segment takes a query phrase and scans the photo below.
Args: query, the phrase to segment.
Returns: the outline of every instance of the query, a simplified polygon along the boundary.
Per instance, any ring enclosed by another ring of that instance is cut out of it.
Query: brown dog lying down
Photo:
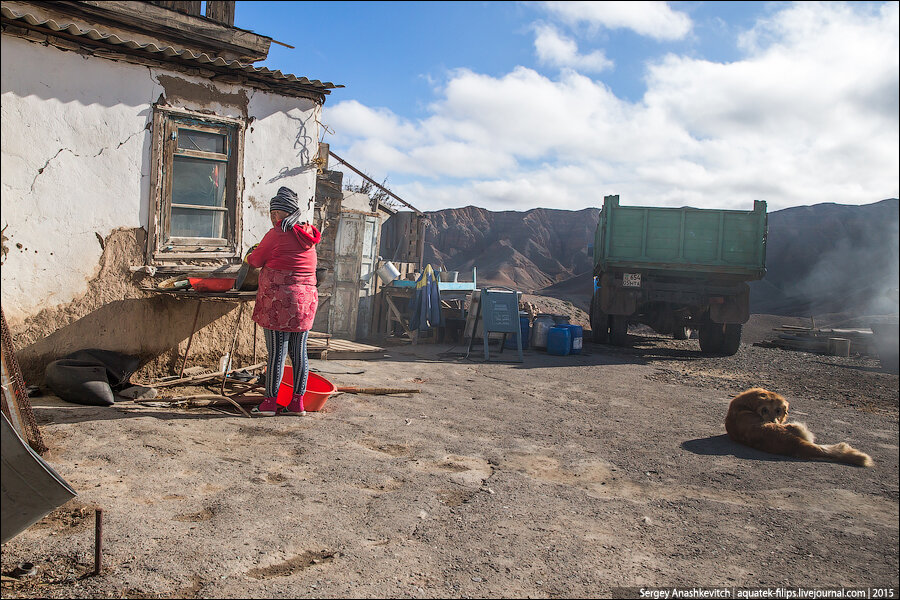
[[[786,423],[789,403],[778,394],[761,388],[752,388],[738,395],[731,401],[725,422],[725,427],[730,438],[736,442],[767,452],[801,458],[840,462],[867,467],[872,466],[873,462],[870,456],[853,448],[844,442],[831,445],[819,445],[814,443],[814,435],[801,423]]]

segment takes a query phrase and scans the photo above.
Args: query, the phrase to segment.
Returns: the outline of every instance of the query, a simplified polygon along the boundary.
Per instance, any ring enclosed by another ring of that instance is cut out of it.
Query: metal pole
[[[420,216],[424,216],[422,212],[404,200],[351,165],[334,153],[333,151],[329,150],[329,155],[333,157],[356,173],[358,175],[368,181],[387,194],[411,209]]]
[[[100,575],[102,568],[102,524],[103,510],[98,507],[95,511],[95,537],[94,560],[94,575]]]
[[[200,311],[202,304],[202,300],[197,300],[197,307],[190,337],[189,338],[185,354],[180,371],[179,375],[179,379],[183,378],[184,372],[190,349],[193,337],[196,331],[196,328],[199,317]]]
[[[224,390],[230,363],[233,359],[234,355],[234,351],[239,330],[242,314],[245,304],[244,302],[240,302],[238,314],[233,337],[231,347],[223,374],[220,392],[220,395],[224,395]]]

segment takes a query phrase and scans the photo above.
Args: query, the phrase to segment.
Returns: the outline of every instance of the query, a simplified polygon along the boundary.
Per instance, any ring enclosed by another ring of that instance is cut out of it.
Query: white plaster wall
[[[2,306],[10,323],[71,301],[86,291],[88,281],[96,275],[102,250],[98,239],[121,227],[148,229],[152,105],[164,90],[157,78],[163,74],[209,86],[207,79],[64,51],[4,35],[2,41],[3,68],[0,76],[2,145],[2,162],[0,227],[5,227],[9,251],[2,268]],[[319,106],[315,102],[247,89],[251,121],[245,140],[243,239],[245,249],[260,239],[269,228],[268,201],[282,184],[291,188],[303,199],[313,197],[315,186],[314,158],[317,147]],[[240,108],[207,104],[195,107],[183,102],[182,109],[211,109],[222,116],[241,117]],[[217,90],[234,94],[243,88],[217,83]]]
[[[281,186],[289,187],[298,195],[305,220],[312,221],[317,169],[314,161],[318,149],[319,125],[321,106],[311,100],[285,97],[256,90],[250,97],[248,110],[253,119],[245,133],[244,179],[245,183],[243,204],[244,226],[243,244],[245,249],[260,241],[271,226],[269,219],[269,201]]]
[[[6,227],[9,252],[2,269],[2,307],[10,321],[71,300],[85,291],[86,280],[96,272],[101,250],[96,234],[105,236],[116,227],[140,227],[148,212],[140,200],[148,196],[148,182],[142,173],[149,161],[149,132],[145,130],[154,85],[146,68],[126,65],[103,69],[103,62],[3,35],[0,50],[2,57],[0,124],[2,130],[1,227]]]

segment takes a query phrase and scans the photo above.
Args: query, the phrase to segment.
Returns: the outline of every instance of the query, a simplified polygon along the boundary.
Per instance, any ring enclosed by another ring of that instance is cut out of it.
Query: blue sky
[[[256,65],[347,86],[333,91],[323,107],[324,138],[338,154],[423,211],[474,205],[493,210],[526,210],[538,207],[576,210],[601,205],[604,194],[620,194],[622,204],[752,209],[753,199],[768,200],[770,210],[822,202],[862,205],[898,195],[900,152],[898,89],[900,82],[897,2],[284,2],[237,2],[235,25],[294,46],[293,50],[273,43],[267,60]],[[358,177],[345,171],[345,182],[359,183]]]

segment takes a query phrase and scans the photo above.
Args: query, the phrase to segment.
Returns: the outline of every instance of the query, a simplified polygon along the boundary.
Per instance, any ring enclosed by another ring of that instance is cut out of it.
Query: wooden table
[[[383,287],[382,292],[384,300],[387,305],[388,310],[385,320],[385,328],[384,333],[388,335],[392,333],[394,321],[399,323],[415,345],[417,341],[418,331],[410,328],[409,319],[405,316],[406,310],[401,310],[398,306],[398,302],[404,309],[416,293],[416,283],[412,281],[395,281],[388,285]],[[461,301],[460,316],[465,318],[465,300],[475,289],[475,282],[438,282],[438,288],[441,295],[442,307],[445,300],[457,299]]]

